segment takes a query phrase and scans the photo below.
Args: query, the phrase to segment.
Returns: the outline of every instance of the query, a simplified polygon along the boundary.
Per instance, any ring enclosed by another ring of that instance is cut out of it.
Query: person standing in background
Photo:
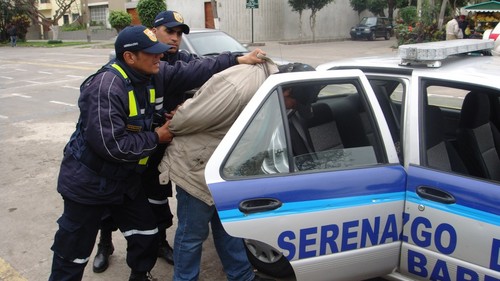
[[[457,16],[447,22],[446,27],[446,40],[450,40],[461,39],[463,38],[463,34],[462,31],[459,26],[459,21],[461,22],[464,20]]]
[[[12,47],[15,47],[17,44],[17,36],[18,36],[17,32],[17,28],[15,24],[11,24],[7,30],[7,32],[10,38],[10,42]]]

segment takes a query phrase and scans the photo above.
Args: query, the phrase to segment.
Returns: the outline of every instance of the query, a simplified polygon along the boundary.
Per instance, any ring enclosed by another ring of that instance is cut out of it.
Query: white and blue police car
[[[277,277],[293,276],[297,280],[362,280],[377,277],[394,280],[500,280],[500,58],[484,55],[483,49],[491,49],[493,43],[487,40],[465,39],[451,41],[406,45],[400,46],[398,56],[346,60],[319,65],[316,72],[289,73],[270,76],[260,88],[229,131],[210,159],[205,175],[222,223],[229,234],[245,239],[250,259],[258,270]],[[282,96],[283,88],[304,91],[315,97],[308,114],[287,110]]]

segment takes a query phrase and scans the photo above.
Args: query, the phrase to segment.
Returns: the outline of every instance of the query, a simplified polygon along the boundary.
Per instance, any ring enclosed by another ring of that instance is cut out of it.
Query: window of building
[[[102,5],[100,6],[91,6],[89,7],[90,13],[91,25],[105,25],[107,18],[106,19],[107,9],[108,9],[107,5]]]

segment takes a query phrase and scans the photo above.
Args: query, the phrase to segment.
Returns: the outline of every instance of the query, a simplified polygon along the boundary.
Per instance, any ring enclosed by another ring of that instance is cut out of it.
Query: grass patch
[[[89,47],[97,43],[97,42],[77,41],[72,41],[48,40],[46,41],[30,41],[22,42],[18,41],[17,43],[17,47],[35,47],[50,48],[59,47],[76,46]],[[2,42],[0,45],[2,47],[11,47],[10,42]]]

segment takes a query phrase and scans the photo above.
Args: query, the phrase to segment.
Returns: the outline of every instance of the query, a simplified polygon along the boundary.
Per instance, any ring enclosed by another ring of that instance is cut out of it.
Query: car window
[[[226,177],[232,177],[251,176],[278,173],[286,173],[289,171],[288,162],[288,148],[286,142],[285,131],[280,112],[280,104],[278,92],[279,91],[275,90],[256,114],[252,121],[240,139],[224,166],[223,173]]]
[[[495,119],[498,114],[499,97],[500,93],[490,89],[464,84],[442,85],[437,81],[426,81],[422,90],[424,99],[421,122],[425,130],[421,142],[426,144],[421,156],[423,165],[433,169],[496,181],[500,181],[500,159],[499,155],[500,141],[494,136],[498,131]]]
[[[388,126],[401,163],[404,161],[404,156],[402,152],[401,131],[403,122],[402,107],[407,81],[399,78],[387,78],[375,77],[377,78],[370,77],[369,80],[378,102],[381,108]]]
[[[201,56],[210,55],[216,55],[226,51],[235,52],[249,52],[246,48],[236,40],[228,35],[222,32],[202,32],[194,33],[194,32],[186,35],[191,45],[194,49],[196,54]]]
[[[283,85],[282,88],[292,88],[294,92],[298,89],[314,92],[320,98],[309,107],[312,113],[309,117],[302,110],[277,110],[284,107],[282,98],[280,94],[281,90],[275,90],[264,103],[240,138],[224,165],[223,174],[227,178],[321,170],[346,169],[378,164],[387,162],[376,127],[370,107],[366,105],[364,93],[358,83],[354,81],[313,84],[301,84]]]
[[[469,91],[467,90],[452,87],[440,86],[428,86],[427,89],[428,104],[437,106],[460,110],[465,96]]]

